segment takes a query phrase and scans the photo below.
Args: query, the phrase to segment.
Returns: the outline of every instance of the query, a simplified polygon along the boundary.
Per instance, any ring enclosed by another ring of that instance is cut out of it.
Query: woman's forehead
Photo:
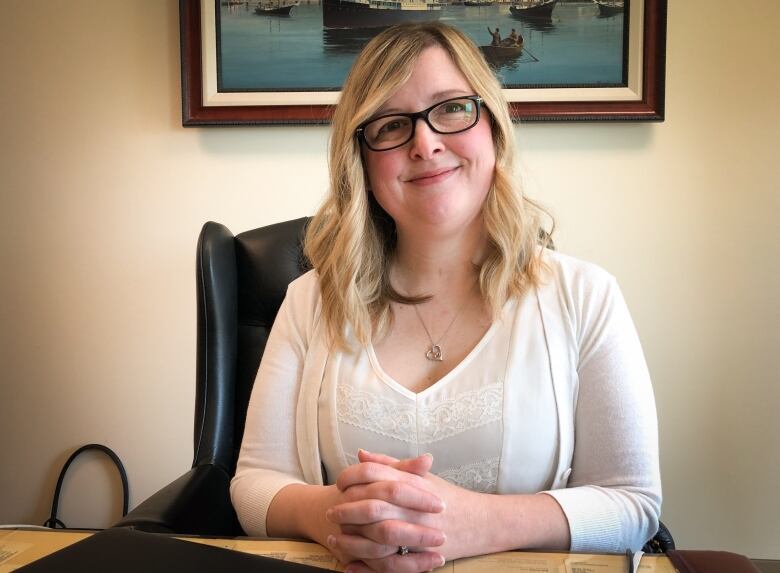
[[[422,51],[413,65],[409,78],[395,90],[377,110],[374,115],[398,112],[418,111],[436,103],[456,96],[473,94],[473,89],[464,75],[458,68],[446,50],[435,44]]]

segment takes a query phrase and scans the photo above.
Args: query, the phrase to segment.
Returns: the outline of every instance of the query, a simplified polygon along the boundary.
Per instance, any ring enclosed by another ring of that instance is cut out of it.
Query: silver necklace
[[[444,358],[441,344],[444,339],[460,314],[465,307],[468,300],[468,298],[455,314],[452,320],[443,333],[437,342],[435,342],[423,320],[418,308],[418,305],[413,305],[415,312],[429,339],[430,343],[430,348],[426,351],[425,356],[428,360],[435,361],[443,361]]]

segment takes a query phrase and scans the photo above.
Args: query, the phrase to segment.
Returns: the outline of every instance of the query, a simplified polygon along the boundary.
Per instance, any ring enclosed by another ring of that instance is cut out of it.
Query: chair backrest
[[[224,225],[209,222],[204,225],[199,238],[197,250],[197,362],[193,465],[216,464],[233,475],[243,434],[247,405],[260,361],[273,323],[289,283],[311,268],[302,253],[302,239],[308,217],[263,227],[234,236]]]

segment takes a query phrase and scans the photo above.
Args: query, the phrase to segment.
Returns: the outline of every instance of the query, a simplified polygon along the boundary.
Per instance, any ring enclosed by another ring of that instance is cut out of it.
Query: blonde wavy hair
[[[370,41],[357,58],[347,78],[333,116],[329,150],[330,188],[323,203],[307,228],[304,252],[318,273],[322,300],[322,311],[331,343],[342,349],[350,348],[346,327],[351,327],[355,338],[362,345],[386,333],[392,323],[391,301],[414,304],[427,300],[426,296],[408,297],[400,295],[390,285],[388,272],[395,246],[395,224],[378,204],[369,189],[356,130],[360,124],[370,118],[409,78],[422,51],[433,46],[443,47],[477,94],[481,96],[492,120],[492,133],[496,159],[493,183],[483,206],[484,223],[489,244],[488,254],[479,267],[479,282],[482,296],[496,320],[507,298],[521,295],[532,285],[538,284],[541,273],[541,247],[546,247],[549,235],[543,231],[540,220],[541,208],[523,195],[515,171],[516,145],[511,117],[499,83],[479,50],[464,33],[450,26],[435,22],[397,25],[382,32]]]

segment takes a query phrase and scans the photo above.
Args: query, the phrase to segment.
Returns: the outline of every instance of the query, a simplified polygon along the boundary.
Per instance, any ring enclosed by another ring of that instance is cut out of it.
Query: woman
[[[516,548],[541,548],[607,551],[639,548],[657,529],[661,498],[654,399],[638,338],[614,279],[598,268],[545,249],[536,207],[518,191],[514,170],[514,130],[498,82],[473,44],[458,30],[435,22],[390,28],[373,39],[355,61],[334,116],[330,149],[331,191],[307,230],[306,252],[315,269],[292,283],[280,310],[255,383],[231,496],[243,528],[249,535],[308,538],[327,546],[350,571],[427,571],[450,559]]]

